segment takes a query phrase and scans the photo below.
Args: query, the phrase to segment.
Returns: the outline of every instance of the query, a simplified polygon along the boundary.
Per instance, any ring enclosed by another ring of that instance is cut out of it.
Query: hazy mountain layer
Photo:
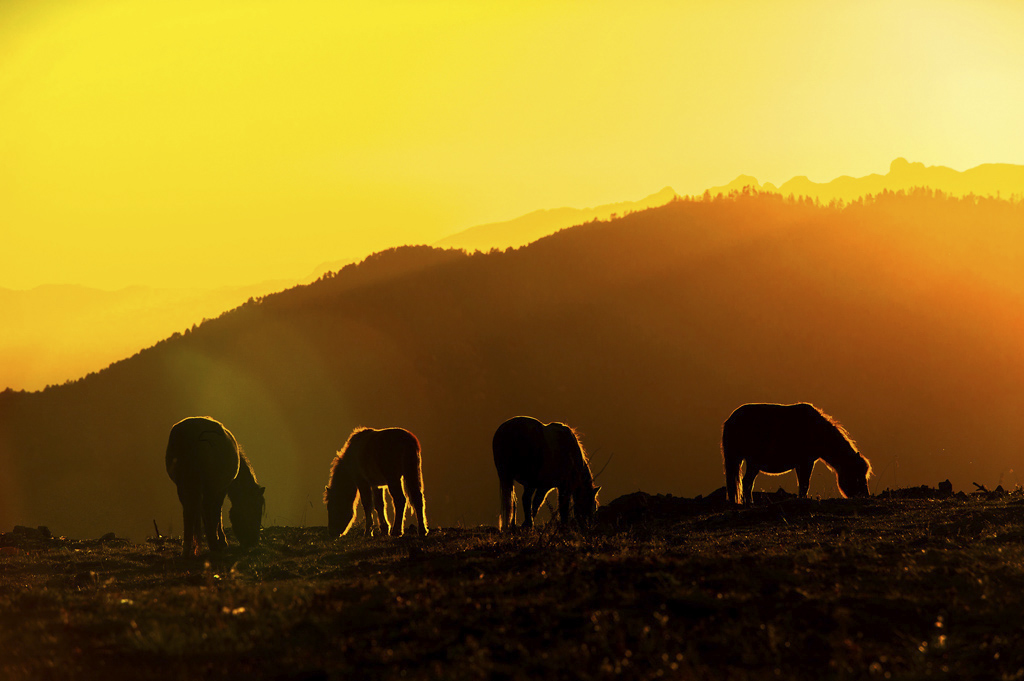
[[[133,354],[163,338],[235,307],[251,297],[264,295],[295,285],[298,281],[280,281],[217,289],[161,289],[137,286],[115,291],[103,291],[80,286],[54,285],[23,291],[0,289],[0,318],[8,320],[0,339],[0,389],[35,390],[73,380]],[[441,240],[438,246],[483,250],[520,246],[565,227],[665,204],[676,195],[669,187],[637,202],[621,202],[588,209],[563,208],[537,211],[513,220],[474,227]],[[350,264],[351,260],[322,263],[302,282],[307,283]]]
[[[263,282],[258,284],[209,290],[199,289],[160,289],[138,286],[115,291],[104,291],[81,286],[55,285],[20,291],[0,288],[0,319],[5,319],[0,339],[0,388],[11,387],[22,390],[37,390],[83,376],[133,354],[167,336],[201,322],[205,318],[213,318],[253,297],[279,290],[290,284],[283,282]]]
[[[983,164],[961,172],[942,166],[927,166],[919,162],[912,163],[903,158],[897,158],[891,164],[887,175],[873,174],[858,178],[842,176],[825,183],[814,182],[805,176],[794,177],[777,187],[771,183],[761,183],[753,176],[741,175],[727,185],[709,188],[710,195],[727,194],[731,191],[742,191],[745,187],[790,196],[815,198],[826,203],[833,200],[851,201],[864,196],[877,194],[886,191],[906,191],[916,187],[925,187],[956,196],[974,195],[1008,198],[1024,198],[1024,166],[1008,164]]]
[[[433,246],[444,248],[459,248],[472,252],[476,250],[486,252],[494,248],[502,249],[522,246],[564,228],[596,220],[606,220],[614,216],[622,216],[632,212],[663,205],[675,198],[676,194],[671,187],[665,187],[658,192],[635,202],[620,202],[582,209],[564,207],[555,209],[538,210],[511,220],[475,226],[440,240]]]
[[[218,290],[164,290],[136,287],[110,293],[69,286],[49,286],[30,291],[0,291],[0,317],[10,320],[0,340],[0,387],[35,390],[82,376],[129,355],[165,336],[229,309],[249,298],[300,283],[282,281]],[[854,178],[845,176],[819,184],[798,176],[777,187],[743,174],[727,185],[708,189],[709,195],[725,194],[748,187],[787,195],[808,196],[827,202],[839,198],[847,201],[869,194],[927,186],[955,195],[1024,196],[1024,166],[987,164],[962,172],[895,159],[888,174]],[[521,246],[566,227],[663,205],[676,195],[669,186],[639,201],[614,203],[586,209],[566,208],[539,210],[509,221],[475,226],[439,241],[434,246],[462,248],[470,252]],[[306,283],[350,264],[351,260],[325,262],[301,282]]]

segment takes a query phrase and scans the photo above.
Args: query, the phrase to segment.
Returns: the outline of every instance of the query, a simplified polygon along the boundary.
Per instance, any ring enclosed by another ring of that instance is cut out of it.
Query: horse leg
[[[183,535],[182,556],[194,556],[199,554],[199,539],[201,528],[202,501],[197,489],[195,494],[188,490],[183,490],[179,485],[178,494],[183,510]]]
[[[531,487],[524,485],[524,489],[522,503],[525,518],[521,527],[528,528],[534,528],[534,512],[532,506],[532,502],[533,496],[537,491],[535,487]]]
[[[217,527],[217,533],[218,543],[227,548],[228,544],[221,516],[218,517],[220,521]]]
[[[183,510],[183,537],[182,556],[196,556],[199,552],[198,539],[201,523],[201,510],[199,500],[186,500],[182,502]]]
[[[796,467],[796,471],[798,479],[798,494],[799,498],[806,498],[809,487],[810,480],[814,464],[814,460],[807,464],[801,464]]]
[[[744,474],[742,481],[742,496],[745,504],[752,504],[753,502],[752,496],[754,480],[756,477],[759,471],[756,467],[752,466],[748,460],[747,469]]]
[[[201,539],[203,532],[202,510],[200,505],[191,511],[191,519],[190,538],[189,545],[190,555],[198,556],[201,551]]]
[[[531,504],[532,514],[536,519],[538,511],[547,495],[550,490],[543,490],[539,487],[535,492]]]
[[[423,489],[417,484],[418,476],[406,479],[412,489],[406,489],[406,494],[416,515],[418,524],[418,532],[420,536],[425,536],[428,531],[424,511]]]
[[[402,536],[404,530],[407,502],[400,479],[388,482],[388,489],[391,494],[395,507],[395,515],[394,522],[390,530],[391,536],[395,537]]]
[[[183,514],[182,552],[182,556],[195,556],[195,551],[192,523],[192,519],[187,505],[184,503],[182,504]]]
[[[210,551],[221,551],[227,547],[227,542],[224,533],[222,519],[222,511],[223,497],[218,503],[218,495],[207,492],[203,495],[202,504],[202,518]]]
[[[566,487],[557,487],[558,495],[558,508],[560,521],[563,526],[568,526],[571,506],[571,497],[570,490]]]
[[[378,518],[378,533],[386,535],[390,533],[391,525],[387,519],[385,505],[385,496],[383,488],[375,487],[372,491],[375,510],[376,510]]]
[[[365,526],[364,529],[364,537],[372,537],[373,519],[374,489],[366,483],[358,484],[358,491],[363,509]]]

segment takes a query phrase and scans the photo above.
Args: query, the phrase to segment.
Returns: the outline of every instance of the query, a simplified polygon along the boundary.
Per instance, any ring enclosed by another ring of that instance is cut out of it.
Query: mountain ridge
[[[285,281],[267,281],[251,285],[210,289],[190,288],[164,289],[138,285],[110,291],[72,284],[47,284],[27,290],[0,289],[0,318],[5,320],[5,331],[0,338],[0,388],[36,390],[85,376],[175,333],[194,325],[206,318],[213,318],[253,297],[258,297],[293,284]]]
[[[674,199],[678,195],[669,185],[660,190],[637,201],[623,201],[586,208],[576,208],[564,207],[552,209],[539,209],[513,219],[474,226],[434,242],[433,246],[443,248],[461,248],[468,251],[478,250],[485,251],[495,248],[501,249],[522,246],[560,229],[596,220],[607,220],[613,215],[623,215],[630,212],[663,205]]]
[[[26,292],[0,289],[0,318],[14,320],[0,339],[0,388],[37,390],[91,373],[160,339],[237,306],[249,298],[311,282],[359,261],[347,260],[324,262],[302,279],[271,282],[206,291],[179,291],[128,287],[119,292],[88,292],[58,286]],[[963,172],[895,158],[888,173],[861,177],[841,176],[826,183],[816,183],[804,176],[793,177],[779,187],[743,174],[728,184],[708,189],[704,194],[713,196],[750,187],[757,191],[815,198],[823,202],[891,191],[906,191],[923,184],[953,195],[1024,196],[1024,166],[1009,164],[983,164]],[[514,219],[474,226],[434,242],[436,247],[486,251],[521,246],[568,227],[669,203],[678,195],[669,186],[638,201],[624,201],[583,209],[565,207],[537,210]],[[124,298],[127,292],[135,296],[136,303],[118,302],[100,306],[94,300]],[[69,294],[64,302],[49,300],[56,291]],[[148,328],[140,328],[140,320],[149,318]],[[24,310],[31,308],[37,313],[31,319]],[[173,306],[169,300],[185,301]]]
[[[1024,166],[1004,163],[982,164],[960,172],[945,166],[928,166],[920,162],[910,162],[901,157],[892,161],[887,174],[870,174],[859,178],[845,175],[821,183],[812,181],[807,176],[795,176],[778,186],[768,182],[762,184],[753,176],[742,174],[728,184],[709,188],[706,193],[713,196],[750,187],[755,190],[799,197],[806,196],[825,202],[836,200],[850,201],[885,191],[907,191],[917,187],[925,187],[955,196],[977,195],[1010,198],[1024,198]]]

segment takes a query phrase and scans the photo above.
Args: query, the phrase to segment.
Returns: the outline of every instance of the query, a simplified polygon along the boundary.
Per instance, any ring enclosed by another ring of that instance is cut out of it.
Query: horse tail
[[[417,516],[418,525],[421,535],[426,535],[428,529],[425,511],[424,486],[422,471],[422,457],[420,443],[414,434],[410,433],[415,446],[410,449],[411,462],[410,469],[411,475],[405,478],[405,491]]]
[[[414,487],[422,493],[424,486],[422,470],[422,459],[420,451],[417,449],[414,456],[414,464],[413,479]]]
[[[509,480],[499,479],[500,512],[499,519],[499,532],[514,528],[516,523],[515,513],[516,507],[516,496],[513,481]]]
[[[740,460],[730,458],[726,457],[725,462],[726,490],[727,498],[730,503],[736,503],[740,492]]]
[[[721,448],[725,472],[725,483],[727,499],[730,503],[736,503],[740,493],[740,479],[741,457],[736,455],[730,443],[730,436],[727,422],[723,428],[723,433],[721,443]]]
[[[422,465],[422,451],[421,444],[416,436],[409,431],[403,430],[402,435],[407,441],[403,446],[404,455],[402,463],[399,464],[404,479],[407,486],[418,488],[421,492],[423,488]]]

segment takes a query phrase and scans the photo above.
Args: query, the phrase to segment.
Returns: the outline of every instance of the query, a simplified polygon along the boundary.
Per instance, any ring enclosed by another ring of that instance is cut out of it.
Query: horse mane
[[[344,444],[335,456],[330,467],[328,484],[325,488],[323,496],[324,503],[327,503],[330,490],[333,488],[338,470],[341,465],[348,450],[354,443],[355,438],[362,433],[373,430],[372,428],[364,427],[358,427],[352,431]]]
[[[252,465],[240,444],[237,444],[237,449],[239,457],[239,472],[237,477],[248,480],[249,478],[254,484],[258,484]]]
[[[253,496],[261,490],[259,486],[251,463],[240,445],[236,441],[236,447],[239,458],[239,469],[234,480],[229,485],[227,492],[234,505],[237,499]],[[261,518],[265,510],[265,499],[261,499]]]
[[[867,466],[866,477],[870,477],[873,473],[870,460],[861,453],[857,447],[856,442],[842,424],[834,417],[826,413],[816,406],[811,405],[825,420],[844,441],[850,448],[854,454],[865,462]]]
[[[593,483],[593,475],[589,465],[589,456],[580,438],[581,434],[575,427],[562,423],[557,424],[564,427],[575,441],[580,456],[578,460],[575,456],[572,457],[573,471],[579,478],[579,484],[582,486],[591,486]]]

